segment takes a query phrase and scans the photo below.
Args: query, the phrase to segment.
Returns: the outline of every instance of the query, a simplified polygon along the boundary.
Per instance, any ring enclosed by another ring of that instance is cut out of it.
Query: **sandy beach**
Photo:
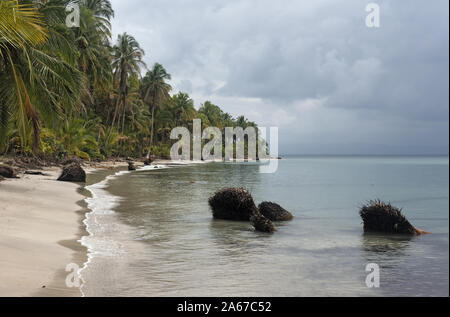
[[[2,203],[0,207],[0,296],[16,297],[29,296],[80,296],[79,290],[65,287],[65,266],[75,261],[84,250],[77,242],[80,234],[82,214],[76,213],[82,209],[77,203],[85,198],[79,191],[80,185],[71,183],[56,182],[60,168],[53,168],[43,171],[49,176],[32,176],[24,175],[19,179],[5,180],[0,183],[0,199]]]
[[[84,204],[85,197],[82,193],[83,188],[81,184],[56,181],[61,172],[61,168],[54,167],[41,170],[46,175],[27,175],[19,174],[20,178],[16,179],[5,179],[0,182],[0,252],[0,297],[27,297],[31,296],[46,297],[76,297],[82,295],[78,288],[67,288],[66,283],[66,278],[70,272],[66,272],[67,265],[74,263],[81,268],[87,259],[87,250],[79,242],[82,236],[87,235],[83,221],[87,210]],[[104,162],[90,165],[83,167],[88,174],[99,169],[114,169],[127,166],[126,162]],[[160,164],[166,161],[159,161]]]

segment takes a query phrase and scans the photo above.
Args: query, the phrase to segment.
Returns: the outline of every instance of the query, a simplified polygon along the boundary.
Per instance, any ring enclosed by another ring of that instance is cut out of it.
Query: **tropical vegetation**
[[[170,132],[174,127],[181,126],[192,128],[192,119],[201,118],[204,126],[215,126],[220,128],[238,126],[244,127],[257,125],[243,117],[235,118],[208,100],[197,108],[189,95],[183,92],[173,92],[170,84],[171,76],[161,64],[157,63],[148,69],[144,61],[145,51],[131,34],[123,33],[114,41],[111,37],[111,20],[115,15],[109,0],[80,0],[76,1],[62,0],[0,0],[0,155],[5,154],[59,158],[75,156],[90,160],[100,160],[112,157],[142,157],[146,155],[167,156],[172,143]],[[80,22],[78,27],[68,27],[66,21],[68,13],[66,9],[72,2],[80,7]]]

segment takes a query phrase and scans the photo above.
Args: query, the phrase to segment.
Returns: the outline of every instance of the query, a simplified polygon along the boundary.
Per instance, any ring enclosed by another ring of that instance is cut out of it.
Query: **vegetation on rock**
[[[375,201],[370,201],[360,209],[360,215],[364,223],[364,230],[366,233],[371,232],[377,232],[393,234],[403,234],[416,235],[425,234],[426,232],[416,228],[410,223],[402,213],[402,210],[388,203],[383,202],[379,200],[373,200]]]

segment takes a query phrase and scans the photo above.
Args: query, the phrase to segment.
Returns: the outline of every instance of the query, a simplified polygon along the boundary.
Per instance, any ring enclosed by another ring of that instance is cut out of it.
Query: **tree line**
[[[183,126],[192,129],[192,119],[197,118],[202,120],[203,127],[215,126],[222,130],[226,127],[258,127],[243,116],[235,118],[207,100],[196,109],[194,102],[188,94],[183,92],[174,92],[170,84],[171,76],[161,64],[156,63],[149,68],[144,61],[145,51],[131,34],[123,33],[113,41],[111,37],[111,20],[114,16],[114,11],[109,0],[40,0],[0,0],[0,154],[6,154],[60,158],[75,156],[91,160],[100,160],[112,157],[141,157],[148,154],[159,157],[168,157],[173,141],[169,139],[172,128]],[[80,7],[80,27],[67,27],[66,22],[66,7],[75,1]]]

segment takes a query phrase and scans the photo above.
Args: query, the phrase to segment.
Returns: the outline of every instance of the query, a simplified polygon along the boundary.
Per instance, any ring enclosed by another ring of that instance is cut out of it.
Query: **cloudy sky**
[[[150,66],[156,62],[162,63],[173,77],[172,84],[175,90],[189,93],[198,106],[208,99],[235,116],[243,114],[263,127],[279,127],[280,152],[284,154],[448,154],[449,142],[449,0],[374,1],[381,7],[381,28],[368,28],[365,22],[367,13],[365,9],[370,0],[318,0],[310,1],[300,0],[284,1],[262,0],[112,0],[116,15],[113,24],[114,35],[125,32],[134,35],[146,52],[145,62]]]

